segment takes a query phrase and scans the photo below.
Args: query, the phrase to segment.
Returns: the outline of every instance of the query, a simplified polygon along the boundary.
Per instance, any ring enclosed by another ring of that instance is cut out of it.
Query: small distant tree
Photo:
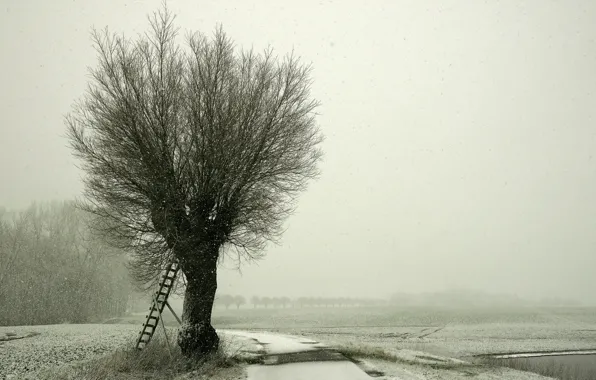
[[[178,261],[186,282],[181,326],[177,341],[185,355],[204,354],[218,349],[219,338],[211,323],[212,308],[217,287],[217,265],[223,253],[250,260],[261,258],[267,241],[276,241],[282,231],[282,223],[294,210],[297,197],[318,174],[317,164],[321,156],[320,144],[323,140],[315,121],[318,102],[310,97],[310,69],[293,56],[279,60],[268,50],[262,54],[238,50],[220,27],[211,39],[199,34],[188,35],[186,50],[177,43],[178,29],[173,25],[174,16],[165,8],[150,18],[151,31],[135,40],[96,31],[92,36],[100,62],[91,72],[91,82],[86,93],[66,119],[71,146],[86,172],[85,185],[87,202],[81,206],[97,216],[95,227],[116,246],[133,251],[132,273],[141,284],[156,284],[163,269],[173,258]]]
[[[219,299],[221,304],[225,306],[226,309],[228,309],[231,305],[235,303],[235,297],[230,295],[224,294]]]
[[[237,307],[238,310],[242,305],[246,304],[246,300],[243,296],[239,295],[238,295],[234,297],[234,303]]]
[[[261,298],[261,303],[266,309],[271,303],[272,305],[272,300],[271,298],[266,296]]]
[[[251,298],[251,302],[253,306],[253,308],[257,308],[261,303],[261,301],[260,297],[256,296],[254,296]]]
[[[315,305],[315,299],[312,297],[306,297],[305,300],[305,305],[308,307],[314,307]]]
[[[292,305],[292,300],[288,297],[282,297],[281,299],[281,303],[282,307],[286,308],[286,305]]]

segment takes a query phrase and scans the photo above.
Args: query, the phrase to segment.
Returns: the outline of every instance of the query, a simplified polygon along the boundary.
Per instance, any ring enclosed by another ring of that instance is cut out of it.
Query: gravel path
[[[138,334],[139,326],[133,325],[99,324],[85,324],[79,325],[20,326],[16,327],[0,327],[0,338],[15,333],[17,337],[37,332],[37,335],[5,341],[0,340],[0,380],[17,379],[22,375],[48,367],[54,367],[76,361],[85,360],[104,354],[129,344]]]

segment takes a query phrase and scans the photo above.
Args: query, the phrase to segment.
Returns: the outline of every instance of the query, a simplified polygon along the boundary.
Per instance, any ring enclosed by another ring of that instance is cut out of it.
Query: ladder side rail
[[[167,302],[173,286],[177,277],[179,270],[178,264],[174,261],[167,266],[164,274],[160,282],[158,291],[154,294],[150,311],[146,318],[145,322],[136,343],[136,349],[143,349],[150,341],[158,326],[160,321],[164,324],[162,317],[163,312],[166,306],[168,307],[175,317],[178,322],[181,323],[179,319],[172,309],[168,302]],[[155,326],[150,323],[152,319],[155,321]],[[157,311],[158,317],[152,314]],[[171,282],[168,284],[165,282],[167,281]],[[163,296],[162,300],[158,299]],[[147,336],[146,340],[142,339]],[[147,331],[150,327],[151,331]],[[139,346],[143,343],[143,347]]]

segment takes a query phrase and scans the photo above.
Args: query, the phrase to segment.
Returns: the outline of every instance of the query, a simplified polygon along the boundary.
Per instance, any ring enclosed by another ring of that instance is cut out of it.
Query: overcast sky
[[[261,48],[271,45],[281,55],[293,50],[314,68],[313,95],[322,102],[318,122],[326,137],[321,177],[301,197],[296,214],[289,218],[281,246],[270,246],[265,261],[243,267],[242,275],[223,268],[219,282],[220,292],[277,296],[387,296],[395,291],[416,292],[466,288],[531,296],[573,296],[596,303],[596,72],[596,1],[344,1],[222,1],[170,0],[169,4],[181,28],[211,33],[219,22],[239,46]],[[160,1],[84,0],[2,0],[0,12],[0,205],[19,209],[34,200],[71,199],[81,194],[81,175],[67,147],[63,117],[86,87],[88,67],[97,62],[89,34],[92,25],[132,36],[147,29],[146,15],[160,7]]]

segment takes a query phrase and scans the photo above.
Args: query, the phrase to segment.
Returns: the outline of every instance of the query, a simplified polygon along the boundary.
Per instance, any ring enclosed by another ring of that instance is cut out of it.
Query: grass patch
[[[564,363],[559,360],[555,360],[554,358],[542,357],[538,361],[531,358],[500,359],[489,357],[482,357],[479,361],[484,364],[497,367],[505,367],[521,371],[530,372],[549,377],[562,380],[577,380],[596,379],[596,369],[585,368],[577,364],[569,363]]]
[[[416,358],[435,361],[435,363],[425,361],[423,362],[413,359],[406,358],[390,352],[378,347],[362,345],[347,345],[334,349],[353,362],[359,363],[359,359],[372,359],[410,365],[422,366],[435,369],[454,370],[465,368],[475,367],[474,364],[463,362],[454,362],[423,355],[415,355]]]
[[[225,349],[225,341],[221,341],[219,351],[198,359],[185,357],[175,343],[168,345],[163,335],[156,334],[149,345],[144,349],[139,351],[134,348],[121,349],[105,356],[95,359],[49,370],[45,370],[31,375],[26,379],[55,380],[123,380],[192,379],[223,379],[236,378],[244,372],[240,365],[240,360],[236,355],[227,353]]]
[[[375,359],[393,362],[401,361],[403,359],[395,355],[380,348],[371,346],[361,345],[347,345],[334,349],[338,352],[346,357],[351,360],[362,358]]]

